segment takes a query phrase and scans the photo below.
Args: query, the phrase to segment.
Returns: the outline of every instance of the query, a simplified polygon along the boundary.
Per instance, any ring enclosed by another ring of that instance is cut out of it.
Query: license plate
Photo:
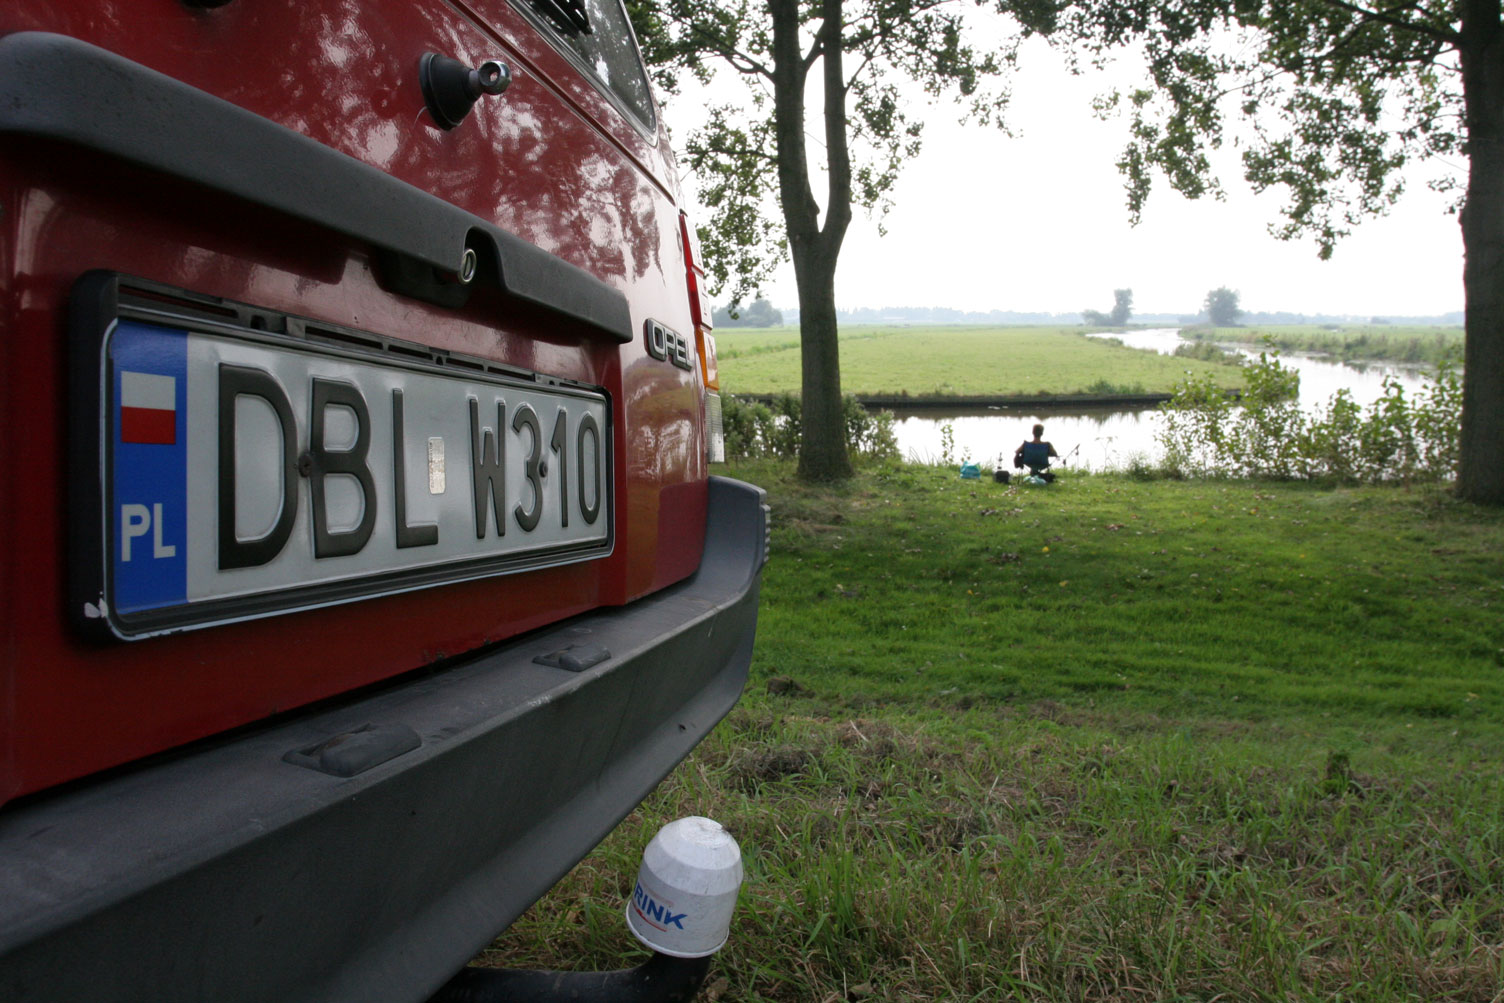
[[[96,616],[107,618],[119,637],[141,636],[605,556],[612,546],[609,406],[601,391],[514,371],[494,372],[478,361],[350,349],[305,338],[122,318],[107,329],[100,354],[103,596]]]

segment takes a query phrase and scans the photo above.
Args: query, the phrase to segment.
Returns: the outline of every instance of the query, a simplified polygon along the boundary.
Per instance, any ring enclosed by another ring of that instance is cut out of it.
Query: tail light
[[[724,462],[724,435],[722,421],[721,402],[711,308],[705,290],[704,273],[697,236],[686,215],[681,212],[681,241],[685,258],[687,285],[700,369],[704,388],[704,425],[706,432],[706,454],[709,462]]]

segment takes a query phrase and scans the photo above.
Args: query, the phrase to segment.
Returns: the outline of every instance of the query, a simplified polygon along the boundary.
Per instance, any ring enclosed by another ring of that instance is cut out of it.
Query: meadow
[[[951,469],[881,464],[834,488],[799,485],[788,463],[761,462],[721,470],[768,487],[775,525],[751,680],[739,706],[652,796],[480,960],[504,966],[611,968],[643,958],[621,917],[642,848],[664,822],[691,813],[720,819],[740,841],[748,870],[732,932],[702,999],[726,1001],[946,1000],[1093,1001],[1165,1000],[1500,1001],[1504,963],[1504,514],[1460,504],[1438,489],[1344,488],[1237,481],[1141,481],[1118,475],[1068,475],[1047,489],[958,480]]]
[[[1230,387],[1242,386],[1238,369],[1203,360],[1167,357],[1086,336],[1080,328],[1040,327],[909,327],[843,326],[840,336],[842,390],[850,394],[925,397],[968,396],[1018,397],[1096,393],[1168,393],[1188,375],[1216,374],[1220,384]],[[732,329],[716,332],[723,390],[733,394],[760,395],[800,391],[800,355],[797,328],[751,331]]]

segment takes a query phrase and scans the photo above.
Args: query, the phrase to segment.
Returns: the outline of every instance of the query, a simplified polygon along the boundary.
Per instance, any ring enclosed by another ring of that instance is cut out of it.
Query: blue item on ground
[[[977,463],[971,462],[965,462],[960,465],[960,477],[963,479],[980,479],[980,469]]]

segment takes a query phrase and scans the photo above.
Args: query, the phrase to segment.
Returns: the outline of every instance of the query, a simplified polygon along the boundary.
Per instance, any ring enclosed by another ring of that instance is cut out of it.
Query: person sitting
[[[1050,458],[1059,456],[1051,442],[1041,440],[1045,429],[1042,424],[1035,424],[1032,429],[1033,439],[1024,441],[1015,452],[1014,459],[1015,468],[1029,467],[1030,475],[1046,482],[1052,482],[1056,476],[1049,471]]]

